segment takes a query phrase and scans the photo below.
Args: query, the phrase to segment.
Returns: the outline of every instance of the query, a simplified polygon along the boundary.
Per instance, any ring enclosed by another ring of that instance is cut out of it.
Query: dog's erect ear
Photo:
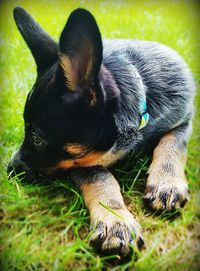
[[[82,9],[77,9],[71,13],[62,33],[61,32],[59,53],[60,55],[60,64],[65,80],[68,90],[75,91],[79,86],[81,89],[85,89],[91,87],[91,90],[97,79],[100,68],[102,61],[102,43],[100,31],[94,18],[90,12],[86,10]]]
[[[58,59],[57,55],[58,51],[58,46],[56,42],[41,28],[39,24],[35,22],[33,18],[22,8],[20,7],[16,7],[13,12],[15,21],[19,30],[31,51],[37,65],[38,74],[44,70],[49,67]]]

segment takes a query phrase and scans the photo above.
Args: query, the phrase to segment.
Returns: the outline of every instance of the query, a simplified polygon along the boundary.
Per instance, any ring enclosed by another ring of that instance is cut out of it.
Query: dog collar
[[[140,104],[140,110],[141,118],[141,122],[139,127],[139,131],[140,130],[146,126],[149,120],[149,113],[147,111],[147,104],[145,98]]]

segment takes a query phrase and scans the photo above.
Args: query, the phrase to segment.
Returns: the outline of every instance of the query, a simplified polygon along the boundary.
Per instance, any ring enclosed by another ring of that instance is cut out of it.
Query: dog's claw
[[[187,198],[185,199],[182,201],[181,200],[180,207],[183,208],[184,207],[188,200]]]
[[[176,201],[174,200],[171,205],[171,208],[174,209],[175,207]]]
[[[93,233],[90,240],[91,245],[99,252],[104,254],[111,255],[116,254],[123,258],[129,257],[133,252],[133,246],[135,243],[139,250],[143,247],[144,243],[143,239],[140,232],[140,227],[138,223],[134,219],[131,214],[127,210],[127,220],[122,220],[112,215],[102,220],[97,223]],[[133,238],[132,232],[136,236]]]
[[[167,185],[159,186],[155,185],[155,186],[152,185],[146,188],[146,193],[145,191],[144,199],[152,209],[165,211],[164,210],[170,211],[174,211],[175,209],[181,207],[182,209],[188,200],[188,194],[187,187],[176,187],[170,186],[170,184]]]
[[[137,242],[137,246],[140,251],[144,246],[144,244],[145,244],[143,239],[140,237]]]

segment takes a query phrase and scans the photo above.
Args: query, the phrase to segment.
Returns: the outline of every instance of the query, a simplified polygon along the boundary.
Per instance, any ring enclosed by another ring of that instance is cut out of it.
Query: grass
[[[57,40],[69,14],[74,8],[82,6],[89,9],[95,16],[100,27],[103,37],[135,38],[159,41],[177,50],[183,57],[191,68],[198,87],[200,79],[199,51],[200,47],[199,18],[200,11],[198,1],[94,1],[18,1],[5,1],[0,1],[0,128],[0,157],[1,161],[0,170],[0,270],[6,271],[10,270],[21,271],[44,270],[48,271],[73,270],[151,270],[155,271],[174,270],[197,271],[200,267],[199,201],[200,197],[200,145],[200,96],[198,91],[196,98],[196,113],[193,123],[193,134],[189,143],[188,162],[186,169],[189,181],[190,191],[190,201],[178,217],[174,219],[166,214],[158,216],[147,211],[144,206],[141,197],[145,182],[144,176],[149,164],[148,159],[139,156],[135,159],[131,154],[123,164],[115,166],[113,170],[119,180],[126,204],[136,217],[143,227],[146,244],[146,249],[139,253],[137,262],[133,259],[127,263],[115,265],[108,259],[117,257],[103,257],[96,254],[89,245],[89,215],[84,205],[82,197],[75,189],[69,180],[57,181],[50,183],[25,183],[18,177],[8,180],[6,172],[6,166],[12,154],[18,148],[23,136],[23,124],[22,115],[25,98],[35,79],[36,75],[34,62],[14,23],[12,16],[13,7],[19,5],[27,9],[48,32]]]

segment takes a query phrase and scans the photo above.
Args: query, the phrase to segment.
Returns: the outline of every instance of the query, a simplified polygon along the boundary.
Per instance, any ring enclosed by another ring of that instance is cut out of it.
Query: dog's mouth
[[[43,182],[51,179],[51,177],[46,175],[46,174],[40,171],[33,171],[27,168],[19,171],[18,169],[12,168],[11,168],[9,164],[7,170],[8,177],[9,179],[14,178],[21,179],[19,180],[24,180],[28,182]]]
[[[52,171],[53,170],[33,170],[28,167],[24,162],[15,160],[12,159],[9,164],[8,163],[7,170],[8,178],[17,178],[21,180],[25,180],[27,182],[46,182],[51,181],[57,179],[67,179],[65,178],[69,176],[69,170],[64,170],[60,169]]]
[[[10,161],[7,167],[7,170],[8,178],[17,178],[21,180],[25,180],[30,182],[35,181],[42,181],[50,179],[50,176],[49,176],[44,172],[40,170],[32,170],[27,166],[25,162],[22,161],[19,157],[19,155],[14,155],[13,159]]]

